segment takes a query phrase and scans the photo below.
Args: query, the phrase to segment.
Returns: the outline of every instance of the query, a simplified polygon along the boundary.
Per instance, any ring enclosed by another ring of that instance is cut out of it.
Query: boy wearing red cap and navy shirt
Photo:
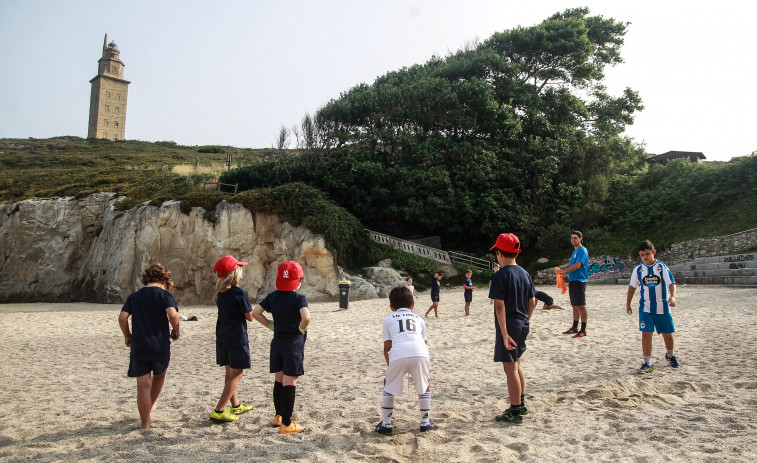
[[[279,433],[286,434],[302,432],[305,428],[291,419],[293,412],[296,394],[296,384],[299,376],[304,375],[304,350],[306,338],[306,331],[311,320],[306,297],[295,292],[300,286],[304,273],[302,267],[297,262],[288,261],[279,265],[276,282],[277,290],[267,295],[254,309],[252,317],[274,332],[270,350],[270,372],[275,374],[273,398],[276,415],[273,422],[273,426],[279,426]],[[270,312],[274,320],[268,320],[263,312]]]
[[[216,302],[218,309],[218,315],[216,327],[216,355],[218,365],[225,366],[225,381],[223,391],[216,406],[210,416],[211,420],[218,422],[227,422],[239,420],[238,415],[251,410],[252,406],[239,400],[236,391],[238,385],[243,375],[243,370],[251,368],[251,360],[247,327],[247,320],[252,321],[252,308],[248,293],[238,286],[242,276],[242,267],[249,263],[240,262],[232,256],[228,255],[219,259],[214,266],[214,270],[218,277],[217,288],[218,292]],[[231,401],[231,410],[225,407]]]
[[[492,276],[489,298],[494,299],[494,308],[496,336],[494,362],[502,362],[506,374],[509,397],[511,405],[503,414],[496,416],[496,420],[516,425],[523,425],[522,416],[528,413],[524,403],[525,378],[520,359],[526,348],[526,340],[529,330],[529,320],[536,305],[535,290],[530,275],[516,263],[516,257],[521,251],[518,236],[509,233],[499,235],[495,244],[489,250],[495,250],[497,259],[502,268]]]

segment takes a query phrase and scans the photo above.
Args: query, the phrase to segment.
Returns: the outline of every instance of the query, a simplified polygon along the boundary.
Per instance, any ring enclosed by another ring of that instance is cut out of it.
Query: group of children
[[[283,434],[303,432],[304,427],[292,420],[298,377],[304,374],[304,350],[310,318],[306,297],[297,293],[304,274],[300,265],[293,261],[284,262],[278,268],[275,291],[269,294],[253,310],[248,293],[239,287],[244,263],[231,256],[224,256],[215,263],[214,270],[219,279],[217,285],[216,361],[225,368],[224,389],[209,418],[219,422],[237,421],[241,414],[253,408],[240,400],[235,392],[245,370],[251,367],[247,322],[254,319],[273,332],[270,350],[270,372],[274,374],[273,398],[275,413],[272,423]],[[145,286],[128,297],[119,316],[119,323],[127,346],[131,347],[128,376],[137,378],[137,404],[143,429],[150,429],[150,414],[154,409],[163,384],[170,357],[170,341],[179,339],[179,320],[177,303],[168,291],[172,285],[171,272],[159,264],[152,264],[141,278]],[[515,262],[521,250],[518,237],[510,232],[499,235],[490,250],[495,252],[498,265],[490,281],[489,296],[494,306],[495,328],[494,362],[502,362],[506,376],[510,407],[494,418],[498,421],[520,426],[528,412],[525,402],[525,377],[520,359],[525,351],[530,322],[538,298],[544,302],[544,308],[560,308],[544,293],[539,298],[529,274]],[[406,284],[393,288],[389,295],[390,314],[383,319],[384,356],[387,366],[381,402],[382,418],[374,430],[381,434],[393,434],[392,419],[395,396],[403,394],[403,380],[406,374],[412,376],[418,396],[421,432],[434,430],[435,426],[431,420],[430,364],[427,329],[424,319],[412,312],[417,294],[409,277]],[[675,306],[676,286],[672,274],[665,264],[655,259],[656,250],[650,241],[643,241],[638,248],[642,263],[634,268],[627,295],[627,313],[632,314],[631,302],[636,289],[640,289],[639,329],[642,333],[643,364],[638,373],[651,373],[652,335],[655,329],[663,335],[668,350],[665,357],[672,367],[679,368],[673,349],[673,323],[669,308]],[[432,304],[426,312],[434,310],[437,317],[442,273],[436,272],[432,280],[431,294]],[[474,287],[468,270],[464,285],[467,316]]]

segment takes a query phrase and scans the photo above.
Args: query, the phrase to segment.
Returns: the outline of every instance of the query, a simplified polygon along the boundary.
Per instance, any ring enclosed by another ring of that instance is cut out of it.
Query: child
[[[415,298],[418,298],[418,296],[413,285],[413,281],[412,277],[407,277],[406,280],[407,287],[408,287]]]
[[[127,375],[137,379],[137,403],[142,429],[147,430],[151,427],[151,413],[156,407],[156,403],[163,386],[170,357],[170,340],[178,340],[180,336],[179,318],[177,304],[169,290],[173,285],[171,272],[160,264],[153,264],[144,271],[142,282],[145,286],[128,297],[119,315],[119,324],[125,339],[125,345],[130,348],[130,361]],[[168,327],[170,322],[172,329],[169,335]],[[131,315],[131,331],[128,320]]]
[[[641,241],[638,249],[642,262],[633,269],[627,295],[627,313],[632,314],[631,302],[636,288],[640,288],[639,328],[642,333],[642,349],[645,362],[637,372],[641,374],[651,373],[654,369],[651,361],[653,333],[656,327],[657,332],[662,334],[667,351],[665,358],[673,368],[681,368],[674,353],[674,340],[673,335],[675,331],[672,317],[669,307],[676,307],[676,285],[672,273],[664,263],[655,259],[656,251],[653,244],[649,240]],[[668,288],[670,296],[666,297]]]
[[[491,275],[490,276],[489,289],[491,289],[492,281],[494,277],[494,273],[495,274],[500,270],[500,266],[498,263],[494,263],[493,266],[493,274]],[[490,304],[493,304],[494,300],[490,298],[489,297]]]
[[[515,425],[523,425],[522,415],[529,414],[524,402],[525,378],[520,359],[526,348],[526,339],[529,332],[529,320],[532,315],[536,303],[534,286],[529,274],[516,263],[516,257],[521,251],[518,237],[510,233],[499,235],[495,244],[490,250],[496,250],[496,257],[502,267],[493,277],[489,297],[494,299],[496,337],[494,362],[502,362],[506,374],[508,391],[511,406],[503,414],[496,416],[496,420]]]
[[[473,289],[475,289],[471,278],[472,276],[472,270],[468,269],[465,273],[465,279],[463,283],[465,307],[464,306],[465,315],[469,317],[470,304],[472,300]]]
[[[296,393],[296,384],[299,376],[304,375],[304,351],[307,329],[311,320],[306,297],[295,292],[300,286],[304,273],[299,263],[292,261],[287,261],[279,265],[276,283],[277,290],[267,295],[255,308],[252,315],[256,320],[274,332],[270,350],[270,372],[275,374],[273,393],[273,399],[275,410],[274,426],[279,426],[279,434],[300,433],[305,428],[292,420]],[[271,313],[275,323],[264,315],[263,311]]]
[[[252,309],[248,293],[238,286],[243,274],[242,266],[247,266],[248,262],[239,262],[232,256],[228,255],[219,259],[214,266],[214,270],[218,278],[217,285],[218,294],[216,302],[218,309],[218,315],[216,327],[216,360],[218,365],[225,367],[225,375],[224,388],[217,404],[210,415],[211,420],[218,422],[230,422],[239,420],[238,415],[251,410],[252,406],[239,400],[236,391],[244,370],[251,368],[251,360],[247,328],[247,320],[252,321]],[[226,405],[231,403],[231,408],[227,410]]]
[[[395,397],[403,394],[403,380],[406,373],[411,374],[418,394],[420,413],[420,431],[424,432],[436,429],[429,417],[431,405],[431,398],[429,377],[430,363],[426,325],[422,318],[412,313],[414,302],[411,292],[406,287],[398,286],[391,290],[389,297],[390,307],[393,313],[384,318],[383,323],[384,355],[387,365],[382,398],[382,419],[374,430],[381,434],[392,434],[393,430],[391,421]]]
[[[435,316],[438,319],[438,304],[440,300],[440,281],[444,274],[440,271],[436,271],[431,279],[431,299],[432,303],[427,312],[423,315],[427,317],[431,310],[434,310]]]
[[[542,291],[535,291],[535,298],[540,301],[544,303],[542,309],[547,310],[551,309],[564,310],[562,307],[554,304],[554,299],[546,293]]]

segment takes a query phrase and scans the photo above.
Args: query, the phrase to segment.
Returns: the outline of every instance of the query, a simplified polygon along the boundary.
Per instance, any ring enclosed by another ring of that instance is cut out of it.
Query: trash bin
[[[347,280],[342,280],[339,284],[339,309],[348,309],[349,301],[349,290],[351,286],[351,282]]]

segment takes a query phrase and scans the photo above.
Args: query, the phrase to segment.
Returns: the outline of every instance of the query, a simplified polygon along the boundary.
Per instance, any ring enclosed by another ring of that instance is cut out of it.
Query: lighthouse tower
[[[114,140],[124,140],[128,86],[130,82],[124,79],[124,63],[119,59],[120,52],[114,41],[108,42],[107,34],[105,34],[102,55],[98,62],[98,74],[91,81],[91,94],[89,115],[88,138],[100,138]]]

